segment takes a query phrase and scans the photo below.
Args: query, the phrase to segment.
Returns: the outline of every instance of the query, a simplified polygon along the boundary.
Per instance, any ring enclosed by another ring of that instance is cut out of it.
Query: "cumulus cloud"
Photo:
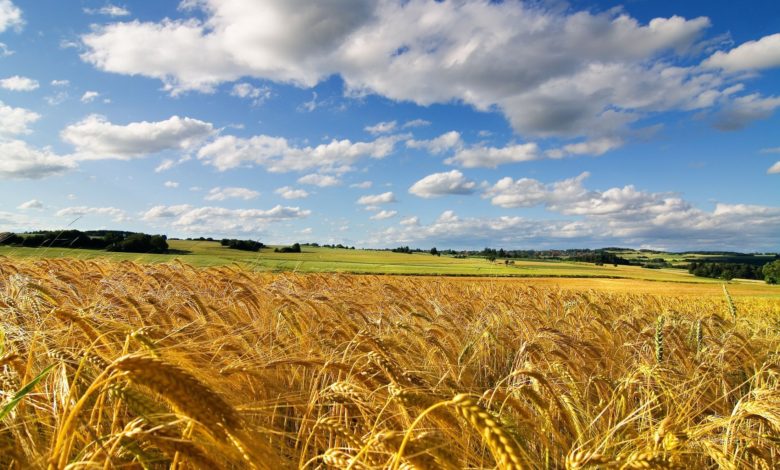
[[[100,93],[95,91],[86,91],[79,100],[83,103],[89,103],[93,101],[98,97],[100,96]]]
[[[84,60],[105,71],[158,78],[172,94],[190,90],[210,92],[219,84],[248,76],[309,88],[337,73],[345,80],[349,96],[373,93],[396,100],[411,101],[421,105],[459,101],[481,110],[500,109],[520,134],[600,137],[600,131],[630,124],[648,112],[709,106],[723,81],[698,67],[675,67],[666,58],[690,55],[710,24],[708,18],[655,18],[644,24],[617,9],[603,13],[546,7],[544,2],[429,2],[418,0],[403,2],[365,2],[358,0],[342,0],[322,5],[303,1],[275,0],[248,4],[241,0],[204,0],[190,4],[202,10],[203,18],[147,22],[133,21],[102,26],[83,36]],[[631,77],[615,81],[616,76]]]
[[[399,224],[405,226],[415,226],[419,225],[420,222],[419,217],[415,216],[412,216],[405,218],[400,221]]]
[[[560,148],[546,150],[545,155],[551,158],[561,158],[572,155],[587,155],[600,156],[607,152],[621,147],[624,143],[623,139],[615,137],[605,137],[596,139],[570,144],[565,145]]]
[[[367,189],[371,188],[373,184],[373,182],[371,181],[364,181],[362,182],[350,184],[350,188]]]
[[[174,167],[177,163],[175,160],[171,159],[165,159],[161,161],[161,163],[153,170],[157,173],[161,172],[166,171]]]
[[[0,231],[16,232],[26,230],[32,227],[46,228],[47,224],[40,220],[30,217],[26,214],[14,213],[10,212],[0,211]]]
[[[0,174],[0,178],[38,179],[59,174],[76,167],[75,163],[64,157],[55,154],[47,149],[38,149],[30,146],[25,142],[17,140],[0,140]]]
[[[321,187],[328,187],[337,186],[341,184],[341,180],[335,177],[330,175],[313,174],[309,174],[299,178],[297,181],[301,184],[307,184],[316,186]]]
[[[392,132],[397,128],[397,121],[388,121],[386,122],[380,122],[374,125],[365,127],[364,130],[374,135],[380,134],[384,134]]]
[[[718,51],[703,62],[704,67],[717,68],[721,68],[731,72],[747,70],[755,70],[771,68],[780,66],[780,33],[762,37],[758,40],[746,42],[726,52],[722,51]]]
[[[393,217],[397,215],[397,211],[393,210],[381,210],[369,218],[372,220],[385,220]]]
[[[15,75],[4,79],[0,79],[0,88],[12,91],[31,91],[39,88],[39,84],[36,80],[17,75]]]
[[[631,185],[599,191],[586,189],[582,183],[590,176],[587,172],[576,177],[548,184],[528,178],[517,179],[503,178],[485,191],[483,197],[489,198],[494,205],[509,208],[541,206],[552,212],[578,218],[558,220],[527,220],[518,218],[514,221],[532,230],[535,226],[540,232],[549,231],[548,243],[565,239],[576,239],[592,243],[621,243],[635,246],[655,241],[682,248],[727,246],[734,247],[739,243],[747,243],[753,246],[771,246],[770,237],[771,228],[780,223],[780,208],[764,206],[717,203],[713,212],[703,211],[674,193],[656,193],[639,190]],[[742,231],[752,240],[728,240]]]
[[[234,84],[230,92],[231,96],[237,97],[250,100],[254,106],[260,106],[271,97],[271,90],[268,86],[257,87],[249,83],[243,82]]]
[[[171,206],[155,206],[142,215],[142,219],[149,222],[163,225],[187,232],[202,232],[204,226],[215,233],[229,234],[238,233],[254,233],[264,230],[269,224],[282,221],[304,218],[310,215],[311,211],[297,207],[291,207],[278,205],[268,210],[254,209],[230,209],[219,207],[194,207],[190,205],[175,205]]]
[[[60,210],[56,213],[56,216],[63,217],[80,217],[93,216],[109,218],[115,222],[122,222],[130,219],[127,213],[121,209],[113,207],[99,207],[77,206],[67,207]]]
[[[216,132],[211,123],[187,117],[182,118],[175,116],[163,121],[151,122],[143,121],[120,125],[109,122],[104,116],[91,115],[81,121],[66,127],[61,133],[62,139],[76,148],[75,158],[82,160],[111,159],[128,160],[167,150],[191,150]]]
[[[448,172],[435,173],[427,176],[414,183],[409,189],[409,193],[424,198],[431,198],[446,195],[465,195],[472,194],[477,186],[475,182],[467,179],[459,170],[453,170]]]
[[[59,80],[55,79],[50,82],[50,85],[56,87],[65,87],[69,86],[70,82],[69,80],[64,80],[66,79]]]
[[[775,163],[767,170],[767,174],[780,174],[780,161],[779,161]]]
[[[257,191],[241,187],[215,187],[210,190],[204,199],[208,201],[222,201],[228,199],[235,199],[250,200],[256,198],[261,194]]]
[[[493,168],[504,164],[531,161],[540,158],[539,146],[535,143],[519,144],[509,145],[502,147],[490,147],[481,145],[477,145],[458,150],[453,156],[445,160],[445,163],[452,164],[456,164],[468,168],[482,167]]]
[[[423,149],[434,154],[440,154],[456,148],[460,148],[463,144],[460,133],[456,131],[450,131],[435,138],[427,140],[417,140],[411,139],[406,142],[407,147],[417,149]]]
[[[305,171],[315,169],[325,172],[342,172],[351,169],[351,165],[363,158],[381,159],[392,153],[396,144],[404,136],[390,136],[382,137],[370,142],[353,142],[347,139],[341,140],[333,140],[329,143],[312,146],[299,147],[291,144],[285,138],[265,135],[259,135],[249,138],[241,138],[233,136],[222,136],[207,144],[198,151],[198,158],[222,171],[240,167],[261,166],[272,172]]]
[[[724,107],[716,116],[714,124],[716,128],[726,131],[740,130],[756,120],[765,119],[771,116],[776,108],[780,107],[780,97],[765,97],[757,93],[736,98]]]
[[[167,188],[175,189],[173,188],[178,188],[180,184],[178,182],[174,181],[165,181],[163,185]]]
[[[13,55],[15,52],[8,47],[5,43],[0,42],[0,57],[7,57]]]
[[[278,188],[274,192],[279,195],[285,199],[298,199],[305,198],[309,196],[308,192],[302,189],[298,189],[288,186]]]
[[[590,176],[587,171],[575,177],[547,184],[534,179],[524,178],[514,180],[510,177],[503,178],[494,185],[485,190],[483,197],[490,199],[491,203],[497,206],[508,208],[543,206],[551,211],[566,215],[593,216],[608,216],[609,220],[622,219],[632,219],[639,217],[661,216],[672,213],[683,214],[691,210],[693,206],[673,194],[643,192],[630,185],[612,188],[604,191],[587,190],[583,183]]]
[[[593,244],[605,246],[661,244],[672,249],[720,249],[724,247],[739,249],[750,246],[772,249],[776,242],[776,234],[780,227],[780,208],[763,206],[719,204],[710,212],[684,204],[680,206],[671,205],[663,210],[642,212],[628,218],[588,217],[581,219],[564,219],[534,220],[518,216],[484,217],[459,217],[452,211],[444,211],[433,223],[392,227],[376,232],[365,243],[370,246],[385,246],[401,244],[428,245],[435,243],[458,248],[472,248],[486,246],[525,247],[571,247]]]
[[[100,8],[84,8],[84,13],[92,15],[102,15],[114,17],[130,16],[130,11],[124,7],[119,6],[111,4],[107,4]]]
[[[23,108],[17,108],[6,105],[0,100],[0,137],[7,136],[30,133],[29,125],[39,120],[41,116],[37,113]]]
[[[412,128],[429,126],[431,123],[430,121],[418,118],[418,119],[409,120],[402,125],[403,128]]]
[[[39,209],[43,209],[44,206],[42,202],[36,199],[31,199],[21,204],[16,208],[22,210]]]
[[[396,202],[393,192],[386,192],[381,194],[371,195],[366,195],[361,197],[357,200],[357,204],[365,205],[370,206],[375,206],[379,204],[384,204],[389,203]]]
[[[21,28],[24,24],[22,17],[22,11],[9,0],[0,0],[0,34],[9,28]]]

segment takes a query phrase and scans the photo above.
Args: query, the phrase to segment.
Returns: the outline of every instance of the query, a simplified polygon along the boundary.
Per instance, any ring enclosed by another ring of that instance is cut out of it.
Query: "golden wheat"
[[[256,273],[233,267],[198,269],[179,262],[159,265],[73,260],[20,260],[0,258],[0,468],[366,468],[780,468],[780,296],[746,297],[736,287],[701,296],[676,287],[664,296],[558,287],[552,282],[325,274]]]

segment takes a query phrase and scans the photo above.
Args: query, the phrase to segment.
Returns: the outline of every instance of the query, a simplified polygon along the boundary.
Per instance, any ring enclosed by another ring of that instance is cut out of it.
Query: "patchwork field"
[[[710,284],[712,290],[720,289],[720,280],[692,276],[682,269],[648,269],[637,266],[598,266],[592,263],[515,260],[513,265],[505,265],[502,259],[492,262],[482,258],[459,259],[447,256],[433,256],[429,254],[405,254],[386,251],[337,249],[304,246],[302,253],[275,253],[271,247],[257,252],[234,250],[222,246],[217,242],[202,241],[170,240],[171,254],[114,253],[96,250],[52,248],[25,248],[0,246],[0,254],[17,259],[62,258],[86,260],[97,259],[120,261],[125,260],[143,263],[165,263],[177,260],[195,266],[203,267],[216,266],[233,266],[255,271],[275,272],[393,274],[467,276],[536,277],[604,278],[609,279],[630,279],[687,283]],[[778,289],[754,287],[763,283],[736,281],[732,284],[751,285],[754,293],[760,290],[767,295],[777,294]]]
[[[673,283],[627,279],[534,279],[352,275],[255,272],[235,266],[197,268],[181,262],[150,264],[105,260],[0,258],[0,465],[4,468],[423,468],[777,468],[780,464],[780,298],[766,295],[767,287],[749,284]]]

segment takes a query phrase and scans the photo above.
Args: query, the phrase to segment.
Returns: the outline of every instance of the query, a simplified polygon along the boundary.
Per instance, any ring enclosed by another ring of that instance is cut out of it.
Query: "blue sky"
[[[623,246],[674,249],[780,251],[780,3],[775,1],[733,2],[584,1],[484,2],[384,1],[198,0],[147,2],[0,0],[0,230],[15,231],[60,227],[126,229],[180,236],[231,236],[280,243],[311,241],[373,247],[533,248]]]

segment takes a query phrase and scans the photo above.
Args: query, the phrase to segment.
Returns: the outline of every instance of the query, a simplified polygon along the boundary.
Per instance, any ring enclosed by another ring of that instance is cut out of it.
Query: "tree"
[[[440,256],[440,255],[436,247],[434,247],[430,250],[430,254],[434,256]]]
[[[764,280],[769,284],[776,284],[780,283],[780,260],[776,260],[772,262],[765,264],[762,269],[762,272],[764,276]]]

